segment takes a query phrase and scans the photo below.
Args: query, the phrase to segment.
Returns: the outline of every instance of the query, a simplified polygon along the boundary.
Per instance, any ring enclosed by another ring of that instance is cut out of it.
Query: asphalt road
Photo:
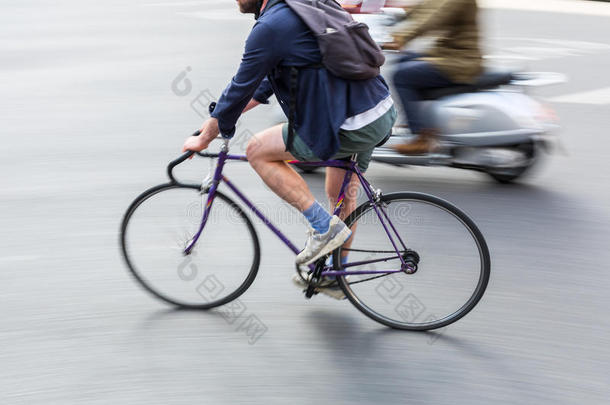
[[[464,319],[437,333],[409,333],[390,330],[364,317],[348,303],[317,297],[309,302],[290,284],[293,256],[257,221],[263,253],[259,277],[241,300],[247,313],[264,324],[265,333],[254,339],[219,313],[178,312],[146,295],[130,278],[118,252],[118,231],[122,213],[141,190],[164,181],[164,165],[178,154],[184,138],[201,123],[195,100],[220,93],[236,68],[251,21],[234,13],[232,1],[123,2],[4,0],[0,6],[0,166],[2,174],[0,193],[0,402],[4,404],[139,403],[179,404],[206,403],[353,403],[422,404],[607,403],[610,393],[609,251],[610,199],[608,154],[610,37],[610,17],[593,13],[575,14],[490,8],[483,12],[490,61],[569,75],[569,83],[534,91],[549,102],[561,118],[563,151],[549,156],[535,173],[517,185],[500,186],[480,174],[436,168],[399,169],[374,164],[367,176],[385,191],[410,190],[427,192],[446,198],[470,213],[486,235],[492,254],[492,276],[488,291],[478,307]],[[270,212],[286,209],[243,164],[230,167],[231,177]],[[268,109],[245,116],[239,130],[256,132],[268,125]],[[180,173],[186,178],[200,179],[203,162],[191,162]],[[304,227],[297,221],[287,222],[288,235],[295,241],[302,240]],[[308,175],[316,195],[323,199],[322,176]]]

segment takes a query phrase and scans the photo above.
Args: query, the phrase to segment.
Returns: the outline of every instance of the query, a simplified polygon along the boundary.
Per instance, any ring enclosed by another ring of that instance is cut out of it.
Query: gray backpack
[[[335,0],[284,0],[287,5],[299,16],[312,32],[317,39],[322,56],[322,65],[334,75],[341,78],[352,80],[361,80],[373,78],[380,74],[380,67],[385,63],[385,58],[381,49],[372,39],[367,25],[353,20],[352,16]]]
[[[290,66],[290,95],[288,121],[288,135],[286,145],[286,152],[292,147],[295,135],[295,127],[298,79],[299,69],[304,68],[326,68],[329,72],[338,77],[349,80],[364,80],[376,77],[380,74],[380,67],[385,63],[385,56],[380,48],[371,37],[366,24],[354,21],[350,14],[335,0],[270,0],[266,7],[269,8],[283,1],[297,14],[317,39],[322,57],[322,65],[300,66]]]

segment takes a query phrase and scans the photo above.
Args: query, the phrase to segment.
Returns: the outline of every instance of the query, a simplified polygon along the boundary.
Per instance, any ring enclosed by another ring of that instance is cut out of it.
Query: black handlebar
[[[188,151],[176,159],[170,162],[167,168],[167,173],[169,178],[172,183],[177,183],[177,181],[174,177],[172,172],[174,168],[188,159],[193,155],[196,153],[193,151]],[[193,136],[197,136],[200,134],[200,130],[196,130],[192,135]]]

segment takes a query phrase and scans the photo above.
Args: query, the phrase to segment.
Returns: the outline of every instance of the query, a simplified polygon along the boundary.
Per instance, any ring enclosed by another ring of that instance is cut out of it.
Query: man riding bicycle
[[[291,8],[283,0],[237,0],[241,13],[254,13],[258,19],[249,35],[240,67],[231,82],[222,94],[210,118],[202,125],[200,136],[187,138],[182,150],[201,151],[220,133],[225,137],[232,137],[235,132],[235,125],[241,114],[261,104],[266,104],[269,97],[274,93],[287,116],[291,99],[290,66],[302,66],[298,76],[298,95],[296,101],[295,133],[291,147],[287,150],[289,128],[287,124],[275,126],[256,134],[249,142],[246,153],[250,164],[267,185],[279,196],[303,213],[312,227],[304,249],[297,257],[296,263],[302,265],[310,264],[341,246],[350,238],[351,232],[342,220],[355,208],[358,179],[353,176],[345,197],[341,218],[333,216],[316,201],[304,180],[286,161],[290,160],[311,161],[348,158],[356,153],[359,167],[363,172],[367,169],[374,147],[389,134],[396,118],[396,112],[386,83],[381,76],[365,80],[347,80],[334,76],[321,66],[322,60],[318,42],[310,30]],[[326,190],[331,206],[336,204],[345,173],[344,169],[328,167],[326,174]]]

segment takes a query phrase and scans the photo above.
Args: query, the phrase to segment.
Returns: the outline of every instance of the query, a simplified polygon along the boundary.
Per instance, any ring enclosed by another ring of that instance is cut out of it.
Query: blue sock
[[[330,214],[316,201],[307,209],[303,213],[303,214],[309,222],[314,230],[315,230],[322,234],[328,231],[331,218]]]
[[[345,265],[348,261],[348,256],[342,256],[340,261],[342,265]],[[333,264],[333,257],[331,254],[328,259],[326,264],[329,266],[332,266]]]

